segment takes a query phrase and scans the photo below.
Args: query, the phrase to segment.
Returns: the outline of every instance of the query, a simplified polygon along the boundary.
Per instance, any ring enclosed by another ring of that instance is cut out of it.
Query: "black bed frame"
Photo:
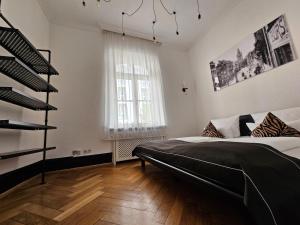
[[[213,182],[201,177],[195,175],[188,172],[184,170],[173,166],[156,159],[148,155],[141,153],[137,153],[136,156],[140,157],[141,163],[141,167],[144,171],[145,169],[145,161],[146,161],[156,166],[169,171],[170,172],[187,180],[199,184],[204,184],[209,186],[217,190],[230,195],[231,196],[241,201],[243,201],[244,196],[240,194],[228,189],[228,188],[221,186]]]
[[[216,190],[231,196],[240,201],[244,201],[244,197],[241,193],[237,193],[229,189],[203,177],[200,177],[196,175],[177,167],[168,164],[154,158],[148,155],[141,153],[136,153],[136,157],[137,156],[140,158],[141,162],[141,166],[144,171],[145,169],[145,161],[147,161],[156,166],[169,171],[175,175],[182,177],[182,178],[197,184],[204,184],[211,187]],[[239,118],[239,124],[240,128],[241,136],[249,136],[251,135],[251,131],[249,129],[246,124],[248,123],[252,123],[255,121],[254,120],[250,114],[246,115],[241,115]]]

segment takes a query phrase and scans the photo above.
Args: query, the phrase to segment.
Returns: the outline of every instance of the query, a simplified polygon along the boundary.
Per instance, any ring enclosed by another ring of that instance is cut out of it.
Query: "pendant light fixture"
[[[131,17],[135,15],[142,7],[144,3],[144,0],[141,0],[141,1],[138,6],[134,10],[130,12],[125,12],[124,10],[121,14],[122,18],[122,35],[124,36],[126,35],[124,27],[125,21],[125,16],[127,17]],[[166,7],[166,6],[163,1],[164,0],[159,0],[160,4],[164,10],[168,15],[173,17],[176,28],[175,34],[178,36],[179,34],[179,27],[177,19],[177,12]],[[155,1],[158,1],[156,0],[152,0],[152,5],[153,12],[154,18],[152,22],[152,29],[153,41],[157,41],[156,40],[155,26],[157,22],[157,18]],[[197,10],[198,14],[197,17],[199,21],[202,17],[200,11],[200,7],[199,0],[196,0],[197,6]],[[88,0],[82,0],[82,4],[84,8],[85,7],[87,6],[86,1]],[[102,0],[102,1],[106,2],[107,3],[112,1],[110,0]],[[99,6],[101,2],[101,0],[97,0],[96,0]]]

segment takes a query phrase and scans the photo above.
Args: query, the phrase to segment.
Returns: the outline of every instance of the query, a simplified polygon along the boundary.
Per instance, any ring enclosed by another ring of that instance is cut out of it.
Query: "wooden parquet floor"
[[[161,170],[147,163],[146,171],[142,171],[138,162],[121,163],[116,167],[109,165],[96,166],[77,169],[53,172],[47,174],[47,184],[39,185],[40,180],[38,176],[19,186],[0,198],[0,225],[128,225],[247,225],[254,225],[249,221],[249,217],[241,205],[225,197],[202,188],[180,180]]]

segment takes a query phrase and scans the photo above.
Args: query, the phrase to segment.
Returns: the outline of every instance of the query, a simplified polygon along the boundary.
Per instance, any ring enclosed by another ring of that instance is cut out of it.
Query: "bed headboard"
[[[241,136],[251,136],[251,132],[249,128],[247,127],[246,123],[253,123],[255,122],[253,118],[250,114],[246,115],[241,115],[239,118],[239,123]]]

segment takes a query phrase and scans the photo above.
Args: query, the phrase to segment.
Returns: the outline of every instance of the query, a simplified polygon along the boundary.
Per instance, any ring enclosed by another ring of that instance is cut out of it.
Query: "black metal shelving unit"
[[[8,159],[41,152],[43,153],[42,163],[43,162],[41,182],[43,185],[45,182],[45,168],[46,152],[52,150],[56,149],[56,147],[47,147],[47,138],[48,130],[52,129],[56,129],[56,127],[48,125],[48,114],[50,110],[57,110],[57,108],[49,104],[49,94],[53,92],[58,92],[58,90],[50,84],[50,77],[53,75],[58,75],[57,71],[51,64],[51,50],[36,49],[26,37],[5,18],[1,11],[1,0],[0,1],[0,17],[9,27],[0,27],[0,45],[9,52],[13,56],[0,56],[0,73],[37,92],[44,92],[46,95],[46,101],[44,102],[20,91],[19,91],[12,87],[0,87],[0,101],[4,101],[16,105],[33,110],[40,111],[45,111],[45,117],[44,124],[37,124],[15,121],[4,119],[0,120],[0,129],[8,129],[29,130],[33,131],[38,130],[44,131],[43,146],[40,148],[12,151],[4,153],[0,153],[0,160],[4,160]],[[47,80],[43,79],[39,74],[43,74],[47,75]],[[47,54],[48,59],[45,58],[42,53]]]
[[[57,89],[50,84],[42,78],[35,72],[28,67],[16,58],[14,57],[4,56],[0,56],[0,72],[5,75],[26,86],[37,92],[46,92],[48,91],[53,92],[57,92]]]
[[[22,156],[32,154],[39,153],[45,151],[55,150],[57,148],[55,147],[50,147],[45,149],[41,148],[30,149],[24,150],[12,151],[4,153],[0,153],[0,158],[1,160],[13,158]]]
[[[23,122],[16,121],[10,120],[0,120],[0,128],[3,129],[11,129],[32,130],[43,130],[56,129],[56,127],[52,126],[38,124]]]
[[[58,73],[43,56],[30,42],[19,30],[12,27],[0,27],[0,45],[17,58],[36,72],[36,73],[41,74],[58,75]]]
[[[14,104],[20,106],[33,110],[41,111],[44,110],[56,110],[58,109],[36,98],[32,97],[27,94],[20,91],[11,87],[0,87],[0,100]]]

